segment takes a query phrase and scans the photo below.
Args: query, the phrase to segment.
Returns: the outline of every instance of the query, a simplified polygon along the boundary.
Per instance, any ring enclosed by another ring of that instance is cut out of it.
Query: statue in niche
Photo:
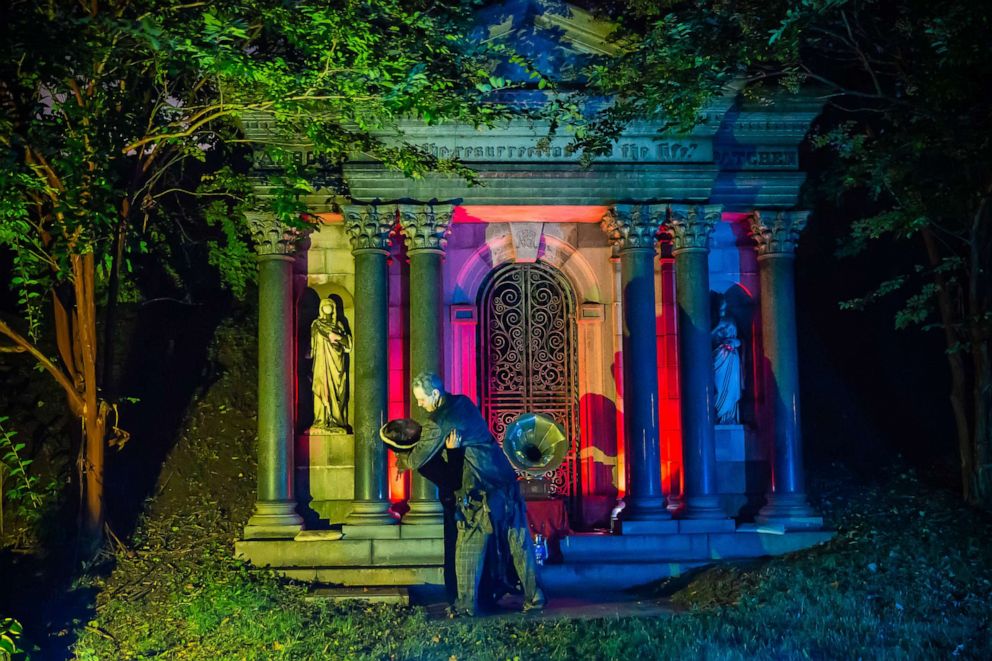
[[[717,424],[738,424],[740,419],[739,414],[739,404],[743,389],[743,373],[741,367],[741,342],[737,334],[737,328],[733,319],[728,313],[726,300],[720,304],[720,319],[711,333],[713,348],[714,379],[716,388],[716,403],[715,408]]]
[[[352,337],[345,327],[337,318],[337,306],[334,301],[326,299],[320,302],[318,318],[311,324],[311,349],[310,356],[313,360],[312,388],[314,400],[314,421],[312,427],[323,430],[347,432],[348,375],[346,355],[352,351]]]

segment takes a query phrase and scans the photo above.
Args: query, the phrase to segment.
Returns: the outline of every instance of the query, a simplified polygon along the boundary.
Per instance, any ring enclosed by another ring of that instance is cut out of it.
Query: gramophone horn
[[[523,413],[509,423],[504,436],[503,449],[511,464],[519,471],[535,476],[554,470],[561,464],[568,450],[568,440],[562,427],[546,415],[538,413]]]

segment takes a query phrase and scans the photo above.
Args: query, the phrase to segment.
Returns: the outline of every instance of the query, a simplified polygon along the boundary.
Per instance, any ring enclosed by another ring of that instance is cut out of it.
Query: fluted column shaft
[[[395,212],[370,205],[344,207],[346,226],[352,245],[355,262],[355,290],[354,367],[355,419],[354,424],[355,454],[354,499],[353,510],[346,520],[349,525],[375,525],[396,523],[389,513],[387,451],[377,432],[386,419],[388,406],[388,262],[389,234],[395,223]]]
[[[627,487],[624,521],[656,521],[670,518],[662,491],[658,415],[657,355],[654,280],[654,266],[661,209],[644,205],[616,205],[603,220],[603,227],[620,256],[622,296],[623,338],[622,344],[625,452],[629,462],[630,477]]]
[[[672,238],[672,252],[675,263],[678,347],[679,354],[680,403],[685,481],[685,507],[683,517],[689,519],[716,519],[725,517],[719,501],[717,481],[714,424],[714,388],[712,367],[709,272],[709,240],[721,212],[720,206],[698,206],[672,205],[665,228]]]
[[[410,265],[409,279],[410,291],[410,365],[411,377],[427,370],[443,377],[442,352],[443,331],[442,326],[443,287],[442,265],[453,209],[450,205],[399,205],[399,221],[404,234]],[[412,477],[410,509],[403,519],[407,524],[438,524],[442,522],[442,508],[435,485],[416,471]],[[426,419],[427,413],[414,404],[412,414],[415,419],[422,422]]]
[[[772,481],[766,504],[755,518],[760,522],[781,524],[788,528],[810,528],[822,526],[822,519],[810,507],[806,496],[800,418],[797,335],[795,309],[794,258],[799,235],[807,222],[808,212],[800,211],[754,213],[751,218],[751,233],[757,244],[761,295],[762,340],[765,366],[764,377],[774,428],[774,449],[772,459]]]
[[[304,237],[304,232],[282,225],[271,213],[251,212],[246,215],[254,239],[257,255],[259,303],[258,344],[258,488],[255,509],[245,528],[244,539],[292,538],[301,530],[303,521],[297,512],[293,488],[294,461],[293,350],[292,268],[298,241]]]

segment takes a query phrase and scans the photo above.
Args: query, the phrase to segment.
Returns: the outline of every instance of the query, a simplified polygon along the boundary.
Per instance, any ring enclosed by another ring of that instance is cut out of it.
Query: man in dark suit
[[[460,470],[460,481],[454,489],[454,511],[457,529],[454,560],[457,586],[456,614],[474,614],[478,613],[479,585],[485,569],[490,570],[504,583],[512,584],[513,569],[524,591],[524,612],[544,608],[545,597],[537,582],[536,562],[523,499],[518,486],[516,474],[475,404],[466,396],[446,392],[439,376],[432,373],[421,373],[412,380],[413,393],[418,405],[428,413],[428,421],[422,428],[419,439],[414,445],[401,450],[384,438],[397,452],[398,467],[416,469],[437,484],[451,484],[451,474]],[[487,556],[494,565],[486,569]]]

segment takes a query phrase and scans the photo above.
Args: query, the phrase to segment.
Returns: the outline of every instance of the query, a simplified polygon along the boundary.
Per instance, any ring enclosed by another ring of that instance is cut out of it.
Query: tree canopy
[[[82,470],[86,494],[86,528],[94,536],[102,526],[102,478],[104,441],[123,442],[127,436],[116,426],[115,401],[105,392],[98,354],[112,349],[113,312],[130,256],[153,249],[178,221],[174,208],[186,197],[208,205],[205,221],[215,223],[212,261],[237,289],[252,269],[239,217],[248,206],[266,206],[286,223],[299,223],[302,209],[294,197],[310,187],[282,140],[250,146],[240,124],[245,117],[263,112],[274,125],[274,134],[306,140],[316,157],[334,166],[351,152],[366,152],[413,177],[432,170],[462,171],[456,162],[438,159],[409,143],[384,142],[375,136],[399,117],[413,117],[428,123],[456,120],[475,125],[491,124],[512,112],[481,94],[506,84],[492,75],[495,64],[506,59],[527,65],[498,44],[472,38],[472,1],[317,1],[185,2],[178,0],[54,1],[41,3],[14,0],[0,9],[0,229],[0,244],[13,252],[16,289],[23,313],[22,323],[0,321],[0,336],[30,354],[61,384],[72,412],[82,421],[85,437]],[[274,176],[276,193],[270,201],[254,199],[251,186],[231,168],[232,156],[248,147],[284,166]],[[37,339],[51,328],[59,357],[46,356]],[[106,298],[105,339],[97,338],[97,300]],[[49,317],[41,305],[51,296],[55,312]]]

